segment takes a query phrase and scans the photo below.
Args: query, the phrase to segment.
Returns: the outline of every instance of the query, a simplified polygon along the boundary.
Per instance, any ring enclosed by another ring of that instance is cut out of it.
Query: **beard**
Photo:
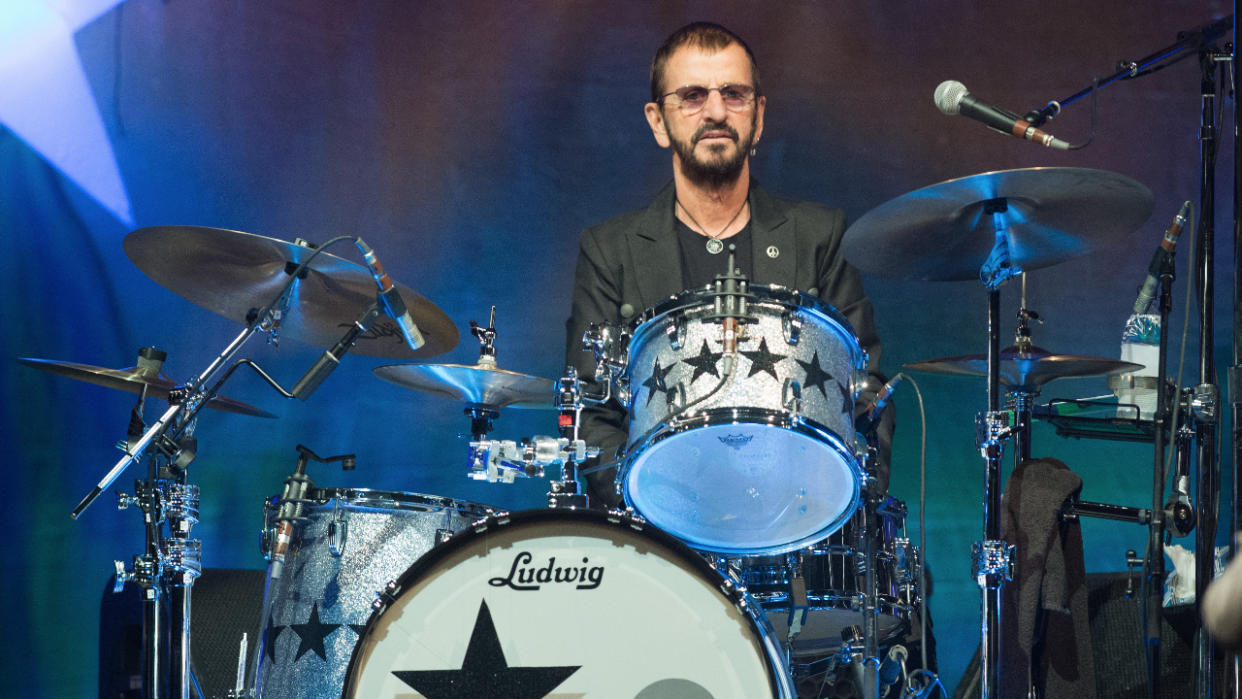
[[[733,127],[725,123],[706,123],[700,126],[689,140],[671,138],[673,148],[680,160],[683,174],[693,183],[704,188],[715,189],[736,182],[742,171],[748,151],[752,148],[758,113],[752,112],[750,132],[744,142]],[[702,136],[709,131],[727,131],[737,147],[732,154],[725,153],[725,146],[712,146],[710,155],[706,158],[700,158],[695,152],[695,148]]]

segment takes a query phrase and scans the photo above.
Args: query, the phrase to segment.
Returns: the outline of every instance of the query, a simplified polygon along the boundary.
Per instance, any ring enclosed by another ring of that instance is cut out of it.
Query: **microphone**
[[[1070,144],[1042,131],[1012,112],[987,104],[973,97],[962,83],[947,79],[937,87],[934,93],[935,105],[946,115],[962,115],[980,122],[995,130],[1060,150],[1068,150]]]
[[[906,378],[904,374],[899,373],[882,387],[868,407],[858,416],[857,421],[856,432],[867,434],[877,427],[893,391],[898,384]]]
[[[425,339],[417,327],[398,291],[370,246],[359,238],[355,240],[358,249],[362,252],[367,265],[379,289],[378,300],[385,314],[394,320],[407,344],[413,350],[417,350],[425,344]]]
[[[1179,211],[1166,231],[1160,244],[1153,255],[1146,278],[1139,291],[1133,310],[1133,314],[1143,314],[1154,299],[1161,268],[1168,259],[1172,257],[1178,239],[1188,218],[1191,202],[1185,201]]]
[[[904,646],[898,644],[893,646],[886,655],[880,665],[877,672],[878,692],[881,697],[886,691],[897,683],[905,672],[905,663],[908,657],[908,652]]]

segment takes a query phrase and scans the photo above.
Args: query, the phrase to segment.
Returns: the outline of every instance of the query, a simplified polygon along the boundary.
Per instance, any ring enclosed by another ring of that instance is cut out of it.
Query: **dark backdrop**
[[[142,547],[140,519],[105,495],[75,523],[67,513],[116,461],[132,396],[21,367],[16,357],[41,357],[115,368],[132,365],[140,345],[168,350],[167,372],[181,379],[197,374],[241,328],[155,284],[126,259],[121,242],[132,227],[177,224],[230,228],[282,239],[361,235],[380,253],[390,273],[443,308],[465,335],[458,348],[431,361],[472,364],[478,350],[466,327],[496,305],[500,364],[508,369],[552,378],[559,375],[577,230],[645,203],[669,177],[669,154],[655,147],[642,116],[650,55],[669,32],[692,19],[716,19],[746,37],[758,56],[768,97],[767,130],[752,169],[769,190],[844,207],[852,220],[893,197],[943,180],[993,170],[1038,166],[1096,167],[1134,177],[1154,193],[1154,214],[1145,226],[1091,254],[1029,275],[1028,302],[1045,320],[1035,330],[1037,344],[1056,352],[1117,357],[1120,333],[1152,249],[1183,199],[1198,201],[1200,97],[1195,60],[1101,91],[1094,144],[1063,154],[993,134],[975,122],[939,115],[930,98],[939,81],[956,78],[993,103],[1023,111],[1074,93],[1124,59],[1141,58],[1230,9],[1226,2],[1049,1],[1035,11],[956,0],[935,3],[699,2],[402,2],[127,0],[72,35],[132,204],[133,224],[118,221],[11,130],[0,130],[0,225],[8,251],[1,258],[5,358],[0,370],[0,427],[9,446],[6,485],[0,695],[85,696],[94,692],[98,596],[115,559],[127,560]],[[541,506],[546,481],[489,486],[465,478],[465,416],[448,400],[410,392],[372,377],[371,368],[391,361],[351,355],[307,403],[283,401],[249,372],[239,372],[225,393],[275,412],[276,421],[205,412],[197,424],[200,448],[190,479],[200,485],[205,566],[258,568],[262,500],[278,492],[302,442],[321,454],[358,453],[356,472],[318,471],[318,483],[435,494],[515,509]],[[970,573],[970,544],[982,536],[982,464],[974,447],[973,415],[986,405],[982,380],[918,376],[927,405],[927,556],[937,579],[932,605],[946,686],[956,684],[977,642],[979,593]],[[911,361],[985,351],[986,304],[980,284],[896,282],[867,275],[890,375]],[[1150,448],[1109,442],[1065,440],[1041,424],[1035,431],[1035,452],[1061,457],[1085,477],[1084,498],[1137,506],[1150,505]],[[920,420],[909,386],[896,395],[900,419],[892,489],[918,513]],[[1146,533],[1134,525],[1086,521],[1088,570],[1123,570],[1125,549],[1142,549]],[[1223,366],[1229,362],[1230,174],[1221,168],[1217,348]],[[254,340],[243,351],[290,385],[320,351],[288,339],[276,347]],[[551,413],[508,410],[498,420],[496,437],[553,433]],[[1083,141],[1090,127],[1090,106],[1084,99],[1048,126],[1063,140]],[[1054,382],[1042,397],[1103,395],[1103,380]],[[1019,298],[1013,283],[1003,290],[1003,339],[1008,342]],[[1186,256],[1182,250],[1172,333],[1181,334]],[[1194,328],[1185,385],[1194,382]],[[129,489],[136,471],[116,483]]]

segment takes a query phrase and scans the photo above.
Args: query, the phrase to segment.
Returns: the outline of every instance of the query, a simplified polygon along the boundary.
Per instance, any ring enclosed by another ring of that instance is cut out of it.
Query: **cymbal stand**
[[[1001,589],[1012,577],[1014,547],[1001,540],[1000,502],[1001,492],[1001,464],[1005,442],[1014,434],[1015,426],[1012,412],[1000,410],[1000,286],[1023,270],[1010,261],[1005,214],[1008,210],[1007,200],[1000,198],[985,202],[982,214],[992,216],[995,244],[988,258],[981,267],[980,278],[988,290],[987,412],[976,417],[977,445],[985,462],[984,497],[984,539],[972,547],[973,572],[982,594],[980,634],[981,699],[997,699],[1001,694],[1000,672],[1001,654]]]
[[[189,697],[192,678],[190,658],[191,587],[201,572],[201,541],[189,537],[190,530],[198,520],[199,488],[186,482],[186,469],[195,456],[196,444],[191,423],[184,428],[178,440],[163,440],[144,449],[148,467],[147,478],[135,481],[134,495],[118,493],[118,508],[123,510],[135,505],[143,515],[145,536],[144,553],[134,556],[130,571],[121,560],[115,561],[114,593],[122,592],[127,581],[139,586],[143,607],[143,687],[146,697],[159,697],[171,690],[184,699]],[[128,439],[117,447],[128,451],[142,432],[142,416],[146,393],[145,386],[133,411]],[[142,348],[138,365],[154,364],[156,373],[166,354],[154,348]],[[180,396],[170,395],[170,402],[178,403]]]

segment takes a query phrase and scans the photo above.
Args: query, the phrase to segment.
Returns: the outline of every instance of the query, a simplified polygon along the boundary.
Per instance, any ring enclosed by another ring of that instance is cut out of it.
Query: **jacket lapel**
[[[788,222],[779,204],[752,179],[750,193],[752,254],[754,278],[751,283],[766,285],[782,280],[782,284],[792,284],[796,278],[797,265],[793,224]]]
[[[674,222],[674,186],[670,183],[660,192],[641,218],[638,226],[626,234],[634,271],[637,300],[636,311],[640,312],[683,290],[683,273]],[[624,291],[628,296],[629,288]]]

